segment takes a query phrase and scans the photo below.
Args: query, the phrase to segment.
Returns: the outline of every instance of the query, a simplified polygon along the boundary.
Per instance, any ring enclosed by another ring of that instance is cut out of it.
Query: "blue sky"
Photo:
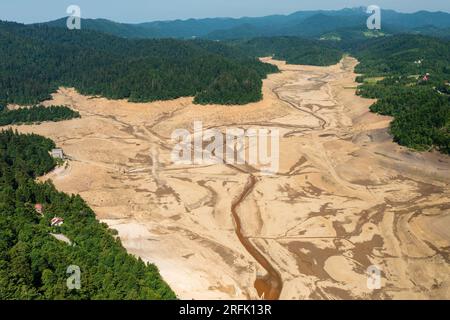
[[[65,16],[66,8],[72,4],[79,5],[82,10],[82,16],[86,18],[106,18],[121,22],[142,22],[158,20],[215,17],[226,17],[259,16],[274,14],[284,14],[302,10],[325,9],[340,9],[346,7],[366,6],[374,4],[386,9],[393,9],[403,12],[413,12],[422,10],[450,12],[450,0],[444,0],[340,0],[219,0],[92,0],[0,0],[0,19],[27,23],[47,21]]]

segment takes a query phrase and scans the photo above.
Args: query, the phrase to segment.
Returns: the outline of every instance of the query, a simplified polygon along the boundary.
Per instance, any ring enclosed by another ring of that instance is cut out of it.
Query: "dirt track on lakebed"
[[[354,68],[356,60],[346,57],[340,64],[329,67],[294,66],[275,61],[282,71],[264,81],[264,101],[244,106],[197,106],[188,98],[143,104],[80,95],[73,89],[62,88],[45,104],[67,105],[80,112],[83,118],[56,123],[16,127],[22,132],[33,132],[52,138],[71,158],[67,168],[59,168],[42,179],[52,179],[59,190],[81,195],[95,211],[98,218],[117,230],[127,251],[158,265],[163,276],[180,297],[190,299],[238,298],[307,299],[450,298],[450,157],[434,153],[416,153],[394,144],[387,129],[391,119],[370,113],[367,109],[374,101],[355,96]],[[280,171],[275,175],[263,175],[249,165],[174,165],[169,157],[172,149],[171,133],[178,128],[192,129],[194,121],[202,121],[205,128],[278,128],[280,132]],[[375,291],[367,288],[367,267],[377,265],[382,272],[382,288]]]

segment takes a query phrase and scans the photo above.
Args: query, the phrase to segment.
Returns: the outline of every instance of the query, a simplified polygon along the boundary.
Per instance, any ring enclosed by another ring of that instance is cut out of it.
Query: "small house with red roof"
[[[39,203],[35,204],[34,208],[37,213],[41,215],[43,214],[43,205]]]
[[[54,226],[59,227],[64,224],[64,219],[59,217],[55,217],[53,218],[52,218],[51,222],[51,226]]]

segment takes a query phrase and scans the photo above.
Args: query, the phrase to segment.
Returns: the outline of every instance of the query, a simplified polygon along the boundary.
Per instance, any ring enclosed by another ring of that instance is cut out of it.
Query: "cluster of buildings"
[[[64,221],[64,219],[60,217],[55,216],[55,217],[51,219],[50,224],[53,227],[59,227],[63,225]],[[39,203],[38,203],[34,205],[34,207],[35,211],[41,216],[43,216],[43,205]]]
[[[426,82],[429,81],[430,77],[430,75],[431,74],[427,73],[422,77],[422,81]],[[421,66],[423,62],[423,59],[418,59],[420,60],[414,61],[414,64],[418,65],[416,66]]]
[[[75,246],[75,245],[68,237],[63,234],[59,233],[49,233],[51,236],[58,240],[66,243],[67,244],[71,246]],[[54,216],[50,221],[50,226],[53,227],[61,227],[64,223],[64,219],[60,217]],[[34,204],[34,208],[37,214],[38,214],[42,217],[44,213],[43,212],[43,205],[39,203]]]
[[[53,148],[50,153],[53,158],[58,159],[64,160],[65,159],[65,155],[63,151],[63,149],[59,148]],[[63,225],[64,223],[64,219],[56,216],[50,220],[50,226],[55,227],[59,227]],[[44,209],[42,204],[37,202],[34,206],[35,212],[41,216],[45,215],[44,214]]]

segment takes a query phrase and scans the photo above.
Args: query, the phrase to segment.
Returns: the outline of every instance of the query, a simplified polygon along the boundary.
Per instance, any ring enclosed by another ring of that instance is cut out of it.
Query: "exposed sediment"
[[[355,96],[354,68],[356,60],[346,57],[339,65],[328,67],[294,66],[275,61],[282,71],[264,81],[264,100],[247,106],[193,106],[191,97],[171,101],[140,104],[81,96],[75,90],[61,88],[47,104],[67,105],[81,112],[81,119],[30,126],[18,126],[19,131],[36,133],[52,138],[72,158],[68,167],[56,170],[48,176],[61,191],[81,194],[100,218],[117,230],[128,251],[156,264],[164,277],[181,298],[194,299],[232,298],[272,299],[406,298],[421,299],[450,298],[450,186],[450,158],[436,153],[416,153],[394,144],[388,133],[389,118],[370,113],[368,108],[373,101]],[[279,172],[271,176],[260,175],[257,169],[247,165],[174,165],[169,157],[174,143],[170,139],[172,131],[178,128],[192,130],[193,121],[202,121],[205,128],[277,128],[281,131]],[[382,270],[382,288],[374,291],[367,287],[367,267],[375,264]]]

